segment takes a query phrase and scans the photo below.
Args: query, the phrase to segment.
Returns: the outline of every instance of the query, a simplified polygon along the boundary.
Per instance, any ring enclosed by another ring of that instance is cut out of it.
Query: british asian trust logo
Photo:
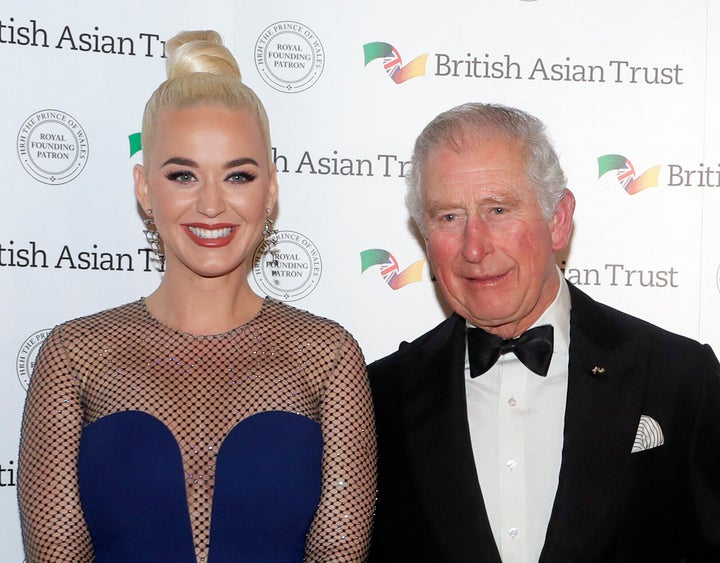
[[[285,302],[297,301],[307,296],[315,290],[320,280],[322,272],[322,260],[317,247],[309,238],[302,234],[294,231],[277,231],[270,241],[262,241],[255,251],[253,274],[253,278],[261,290],[269,296]]]
[[[659,186],[659,176],[662,165],[655,165],[639,175],[637,175],[635,168],[630,160],[624,156],[616,154],[607,154],[597,158],[598,166],[598,179],[607,173],[615,171],[618,182],[628,194],[633,195],[648,188]]]
[[[714,165],[701,162],[696,166],[689,166],[677,162],[654,165],[643,172],[639,174],[632,162],[625,156],[618,154],[606,154],[597,158],[598,170],[598,180],[610,172],[615,172],[616,182],[630,195],[634,195],[651,188],[662,186],[668,188],[720,188],[720,163]]]
[[[368,249],[360,252],[361,264],[361,274],[373,266],[380,266],[379,273],[391,289],[397,290],[411,283],[422,281],[422,273],[425,263],[424,259],[415,262],[401,271],[397,260],[393,254],[383,249]]]
[[[402,58],[399,52],[393,45],[383,42],[372,42],[363,45],[365,66],[377,59],[382,59],[383,66],[389,77],[397,84],[399,84],[416,77],[425,76],[428,54],[423,54],[404,65]]]
[[[24,121],[20,128],[17,138],[17,153],[23,167],[29,175],[39,182],[50,185],[61,185],[72,181],[82,172],[87,162],[89,152],[87,136],[83,128],[75,118],[60,110],[49,109],[35,112]]]
[[[256,68],[263,80],[274,89],[282,92],[295,93],[307,90],[317,82],[323,72],[325,64],[325,54],[323,45],[315,33],[305,25],[294,21],[280,21],[269,26],[261,33],[256,42],[254,55]]]

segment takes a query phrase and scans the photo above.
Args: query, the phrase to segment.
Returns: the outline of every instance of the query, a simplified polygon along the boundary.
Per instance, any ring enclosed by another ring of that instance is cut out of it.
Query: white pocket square
[[[642,415],[639,424],[631,453],[636,453],[660,446],[664,444],[664,436],[660,424],[650,416]]]

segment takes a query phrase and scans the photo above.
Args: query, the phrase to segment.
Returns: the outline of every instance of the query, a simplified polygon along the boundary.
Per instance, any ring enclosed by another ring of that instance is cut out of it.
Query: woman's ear
[[[150,200],[148,187],[144,165],[136,164],[133,169],[133,175],[136,198],[142,209],[144,210],[153,209]]]
[[[272,170],[271,170],[269,187],[268,192],[268,196],[266,202],[266,209],[274,209],[277,201],[278,195],[277,172],[276,166],[272,164]]]

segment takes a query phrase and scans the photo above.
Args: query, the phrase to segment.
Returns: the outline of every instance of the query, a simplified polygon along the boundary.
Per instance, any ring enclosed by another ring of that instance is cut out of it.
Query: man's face
[[[552,218],[544,219],[535,191],[526,176],[522,146],[517,142],[497,136],[476,142],[460,153],[444,147],[437,147],[427,156],[422,171],[422,190],[428,255],[441,292],[453,310],[475,325],[503,337],[516,336],[529,327],[554,300],[559,285],[554,253],[567,243],[571,229],[574,199],[568,191]]]

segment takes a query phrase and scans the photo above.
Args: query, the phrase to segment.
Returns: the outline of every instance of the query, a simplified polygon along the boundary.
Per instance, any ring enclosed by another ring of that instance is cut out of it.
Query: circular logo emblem
[[[267,295],[283,301],[297,301],[307,296],[316,288],[322,274],[322,264],[320,255],[315,245],[308,238],[301,234],[293,231],[278,231],[275,238],[276,244],[272,250],[267,250],[267,243],[263,242],[256,248],[253,276],[258,285]]]
[[[70,115],[62,111],[49,109],[36,112],[25,120],[20,129],[17,139],[17,150],[20,161],[25,170],[35,179],[48,185],[58,185],[70,182],[82,172],[86,164],[88,155],[88,146],[86,134],[81,125]]]
[[[27,391],[32,373],[34,368],[37,355],[42,344],[50,333],[52,329],[45,329],[36,332],[26,339],[23,343],[17,355],[16,364],[17,375],[22,386]]]
[[[325,57],[323,45],[314,32],[304,25],[293,21],[283,21],[272,24],[261,33],[255,45],[255,63],[258,71],[265,81],[276,90],[293,93],[306,90],[315,84],[323,71],[325,63]]]

